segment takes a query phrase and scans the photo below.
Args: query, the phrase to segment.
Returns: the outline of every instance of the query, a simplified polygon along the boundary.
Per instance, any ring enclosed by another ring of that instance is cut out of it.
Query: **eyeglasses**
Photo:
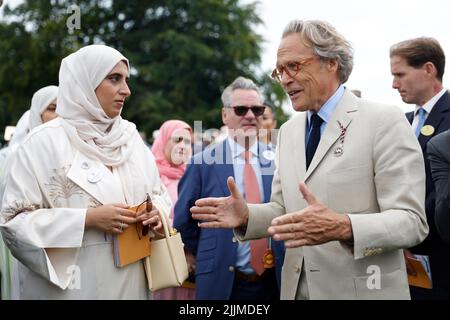
[[[190,145],[192,142],[190,138],[179,136],[180,137],[173,136],[175,137],[171,137],[171,141],[175,144],[180,144],[178,143],[184,142],[185,145]]]
[[[284,65],[279,66],[274,69],[271,74],[272,79],[281,83],[282,82],[283,72],[286,72],[287,75],[292,78],[296,76],[298,72],[302,69],[303,66],[307,65],[311,61],[317,57],[318,56],[313,56],[308,58],[307,58],[297,62],[289,62]]]
[[[248,112],[250,108],[251,110],[256,117],[261,116],[263,115],[265,110],[265,106],[253,106],[249,107],[245,106],[232,106],[232,107],[236,116],[245,116]]]
[[[151,199],[148,193],[147,194],[146,199],[140,204],[139,205],[134,208],[136,208],[135,212],[136,216],[140,213],[145,210],[145,211],[149,212],[151,211],[153,206],[152,205]],[[149,226],[143,226],[142,223],[137,222],[135,223],[136,227],[136,231],[140,240],[149,233]]]

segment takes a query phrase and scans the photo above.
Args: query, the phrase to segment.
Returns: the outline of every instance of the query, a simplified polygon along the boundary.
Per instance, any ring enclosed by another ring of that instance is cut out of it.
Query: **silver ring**
[[[119,226],[120,231],[123,231],[123,227],[124,225],[121,221],[120,223],[120,228]]]

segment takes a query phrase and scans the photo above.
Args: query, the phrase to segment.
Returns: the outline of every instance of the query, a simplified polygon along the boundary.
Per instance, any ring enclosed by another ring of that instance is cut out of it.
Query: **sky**
[[[345,37],[352,43],[354,50],[354,69],[346,85],[347,88],[361,90],[363,98],[375,101],[399,106],[405,111],[411,111],[415,106],[404,104],[396,90],[392,89],[392,77],[390,73],[389,48],[393,44],[400,41],[421,36],[428,36],[436,38],[441,44],[450,61],[450,0],[371,0],[320,0],[316,1],[292,0],[259,0],[258,12],[265,25],[256,29],[265,39],[263,46],[261,72],[272,70],[276,63],[276,53],[282,32],[286,24],[293,19],[319,19],[328,21]],[[450,89],[450,66],[448,61],[444,76],[444,86]],[[3,0],[4,4],[8,3],[13,5],[22,1],[19,0]],[[243,3],[255,2],[253,0],[239,0]],[[289,104],[283,107],[287,110],[292,110]]]

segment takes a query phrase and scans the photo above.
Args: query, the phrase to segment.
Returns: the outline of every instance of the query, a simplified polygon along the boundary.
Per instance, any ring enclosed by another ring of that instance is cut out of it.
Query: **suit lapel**
[[[230,193],[226,182],[228,177],[231,176],[234,178],[234,174],[233,165],[231,154],[231,149],[226,139],[223,143],[214,148],[212,153],[215,160],[213,166],[214,166],[213,171],[215,172],[218,184],[220,185],[223,191],[224,195],[228,196]]]
[[[413,112],[409,112],[405,114],[406,117],[410,124],[412,125],[412,124],[414,117],[414,110]]]
[[[353,113],[357,111],[357,101],[355,97],[346,90],[341,100],[332,114],[321,137],[320,141],[310,165],[305,175],[304,181],[306,181],[308,178],[317,167],[325,156],[341,135],[341,131],[339,123],[345,128],[348,128],[351,122]]]
[[[431,125],[434,129],[434,134],[427,136],[420,134],[418,138],[420,144],[423,150],[425,150],[426,145],[431,138],[440,132],[439,127],[444,118],[446,113],[450,111],[450,95],[447,91],[436,103],[432,109],[431,112],[427,118],[424,125]]]
[[[85,191],[102,204],[113,203],[126,203],[120,184],[118,184],[111,171],[102,164],[84,156],[81,152],[77,151],[73,161],[72,165],[67,174],[67,177]]]
[[[306,157],[305,152],[306,148],[305,143],[305,138],[307,118],[307,112],[302,112],[295,116],[299,119],[296,119],[296,128],[298,125],[298,133],[293,137],[294,141],[294,157],[295,161],[299,161],[295,167],[299,181],[303,181],[305,176],[306,168]]]

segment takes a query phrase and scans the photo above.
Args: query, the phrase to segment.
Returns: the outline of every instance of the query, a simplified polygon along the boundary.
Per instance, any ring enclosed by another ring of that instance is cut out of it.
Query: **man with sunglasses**
[[[174,227],[179,230],[186,246],[196,257],[195,281],[196,285],[196,299],[231,300],[268,300],[279,299],[279,291],[275,269],[280,280],[284,248],[280,242],[265,238],[257,241],[238,242],[231,229],[202,229],[198,227],[197,221],[193,220],[189,211],[197,199],[208,197],[225,197],[230,195],[227,186],[227,180],[230,176],[235,178],[237,186],[249,202],[255,203],[268,202],[270,198],[274,166],[273,159],[264,157],[267,145],[258,142],[258,134],[265,108],[262,104],[262,96],[257,86],[249,79],[239,77],[225,89],[222,95],[222,119],[228,130],[228,137],[223,142],[211,146],[194,156],[179,184],[178,191],[179,197],[174,209]]]
[[[420,148],[401,109],[359,99],[343,86],[352,71],[353,53],[350,43],[327,22],[295,20],[289,23],[284,32],[277,53],[277,66],[272,74],[275,80],[279,81],[290,98],[294,109],[300,112],[280,128],[276,152],[277,166],[273,181],[271,202],[266,204],[247,204],[232,178],[228,180],[231,197],[198,200],[191,209],[193,219],[200,220],[200,228],[234,228],[234,233],[242,240],[259,238],[270,234],[277,240],[285,240],[286,256],[283,265],[281,299],[410,299],[402,249],[421,243],[428,231],[424,209],[425,184],[424,163]]]

